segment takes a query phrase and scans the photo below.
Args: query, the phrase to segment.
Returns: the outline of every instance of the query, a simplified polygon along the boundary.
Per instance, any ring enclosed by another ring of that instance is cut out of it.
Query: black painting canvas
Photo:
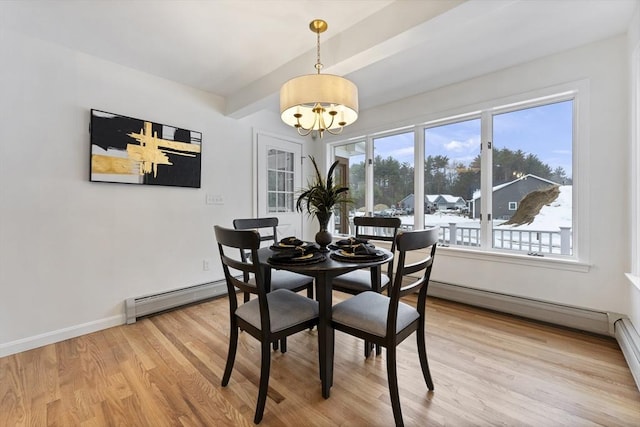
[[[201,188],[201,151],[202,133],[92,109],[90,133],[91,145],[91,157],[90,180],[96,182],[105,182],[139,184],[190,187]]]

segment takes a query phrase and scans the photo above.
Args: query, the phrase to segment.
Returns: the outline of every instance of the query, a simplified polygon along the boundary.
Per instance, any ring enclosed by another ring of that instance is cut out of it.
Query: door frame
[[[258,208],[259,186],[258,182],[259,164],[259,138],[261,135],[272,138],[295,144],[300,146],[301,160],[300,164],[298,166],[300,169],[300,178],[299,182],[294,182],[294,187],[296,191],[301,188],[305,178],[304,169],[302,163],[305,157],[305,147],[302,140],[288,137],[277,133],[253,129],[252,156],[252,217],[258,217]],[[306,229],[306,223],[302,214],[300,214],[300,229],[302,234],[304,234]]]

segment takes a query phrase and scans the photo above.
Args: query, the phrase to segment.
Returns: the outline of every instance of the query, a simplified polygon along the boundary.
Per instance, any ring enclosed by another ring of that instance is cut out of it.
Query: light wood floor
[[[248,334],[241,334],[238,357],[228,388],[219,386],[227,353],[228,319],[226,297],[138,321],[135,325],[120,326],[0,359],[0,426],[65,426],[232,426],[252,425],[259,373],[259,346]],[[428,392],[421,374],[413,335],[399,347],[398,361],[401,402],[406,426],[640,426],[640,395],[616,342],[610,338],[581,333],[436,299],[428,301],[427,344],[435,391]],[[334,387],[328,400],[322,399],[317,362],[317,331],[290,336],[287,354],[273,353],[269,395],[262,426],[392,426],[393,422],[387,387],[385,354],[365,361],[361,342],[337,331]]]

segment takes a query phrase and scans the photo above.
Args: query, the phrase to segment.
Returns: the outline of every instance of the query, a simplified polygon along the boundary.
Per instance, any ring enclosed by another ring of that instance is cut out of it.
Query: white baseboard
[[[133,323],[137,317],[155,313],[182,305],[192,303],[227,293],[226,284],[224,280],[214,282],[137,298],[131,298],[125,301],[125,313],[118,315],[85,323],[6,343],[0,343],[0,357],[7,356],[94,332],[127,323]]]
[[[122,314],[77,325],[14,341],[6,343],[0,344],[0,357],[3,357],[65,340],[123,324],[125,323],[125,316]]]
[[[640,391],[640,336],[629,319],[623,318],[615,322],[615,336],[619,344],[638,388]]]

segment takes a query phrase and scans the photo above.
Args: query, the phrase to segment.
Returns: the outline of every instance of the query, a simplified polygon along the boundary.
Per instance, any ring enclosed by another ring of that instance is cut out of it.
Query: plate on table
[[[298,248],[300,248],[304,249],[310,246],[310,242],[304,242],[300,245],[293,245],[285,244],[281,242],[276,243],[270,246],[270,249],[275,250],[290,250]]]
[[[332,258],[339,261],[352,262],[363,262],[379,260],[386,258],[386,254],[382,251],[378,251],[374,254],[355,254],[347,251],[343,249],[338,249],[331,254]]]
[[[277,265],[299,265],[312,264],[324,261],[326,258],[322,253],[316,252],[305,254],[300,256],[292,257],[271,257],[267,260],[272,264]]]

